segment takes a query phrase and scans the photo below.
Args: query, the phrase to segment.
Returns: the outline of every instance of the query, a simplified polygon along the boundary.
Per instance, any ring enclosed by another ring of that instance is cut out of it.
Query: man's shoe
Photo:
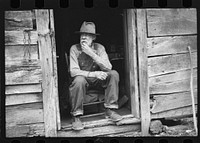
[[[106,109],[105,113],[105,117],[108,118],[110,118],[112,121],[117,122],[123,119],[123,117],[114,111],[109,109]]]
[[[78,131],[84,129],[84,125],[82,123],[80,119],[80,117],[74,117],[72,124],[72,129]]]

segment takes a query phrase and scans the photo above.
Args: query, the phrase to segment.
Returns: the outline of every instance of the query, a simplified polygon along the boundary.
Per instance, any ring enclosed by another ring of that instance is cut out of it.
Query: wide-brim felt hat
[[[81,26],[80,31],[76,31],[75,33],[79,33],[80,34],[85,33],[93,35],[99,35],[101,34],[97,33],[96,32],[95,24],[92,22],[87,22],[85,20]]]

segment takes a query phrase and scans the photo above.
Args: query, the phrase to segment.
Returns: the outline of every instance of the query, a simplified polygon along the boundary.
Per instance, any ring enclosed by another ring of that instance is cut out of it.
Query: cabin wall
[[[197,105],[197,16],[196,9],[146,9],[147,21],[147,42],[148,64],[149,88],[149,92],[151,99],[152,103],[151,114],[153,118],[158,118],[178,116],[187,115],[192,114],[192,104],[190,88],[190,61],[189,52],[187,46],[191,46],[192,56],[192,65],[194,69],[193,79],[195,102]]]
[[[6,94],[5,101],[6,131],[6,137],[44,136],[44,125],[43,112],[42,89],[42,84],[41,86],[42,78],[42,73],[39,54],[37,39],[37,33],[35,23],[35,17],[33,11],[6,11],[5,14],[5,96]],[[30,30],[30,40],[27,32],[24,33],[24,30]],[[30,57],[28,56],[30,52]]]

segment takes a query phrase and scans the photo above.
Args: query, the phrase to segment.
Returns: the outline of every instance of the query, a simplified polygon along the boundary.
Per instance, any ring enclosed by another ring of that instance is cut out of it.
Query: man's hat
[[[88,22],[84,21],[80,29],[80,31],[76,31],[75,33],[86,33],[94,35],[101,35],[97,33],[96,34],[95,25],[93,22]]]

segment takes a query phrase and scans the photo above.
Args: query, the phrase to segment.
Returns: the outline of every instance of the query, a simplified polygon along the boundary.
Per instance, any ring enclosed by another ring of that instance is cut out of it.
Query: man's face
[[[85,43],[89,46],[91,46],[92,43],[95,38],[93,35],[85,33],[82,33],[80,37],[80,43],[82,46],[82,43]]]

